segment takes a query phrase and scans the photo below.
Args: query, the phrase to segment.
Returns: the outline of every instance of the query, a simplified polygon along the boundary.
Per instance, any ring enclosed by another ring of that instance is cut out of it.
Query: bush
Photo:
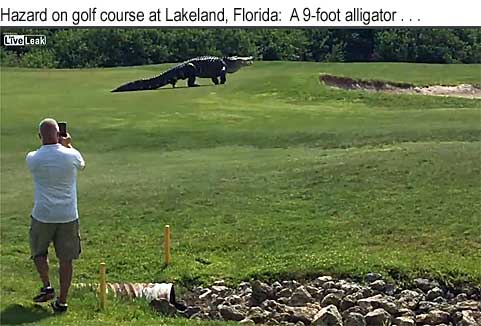
[[[35,68],[53,68],[57,66],[57,63],[55,59],[55,54],[53,50],[46,48],[36,48],[21,56],[18,61],[18,65],[22,67]]]
[[[233,55],[245,56],[250,55],[262,60],[343,61],[378,61],[444,63],[481,63],[481,29],[393,29],[373,30],[277,29],[86,29],[66,29],[62,30],[15,30],[14,33],[37,34],[47,35],[48,48],[28,47],[1,47],[1,64],[30,67],[48,67],[67,68],[124,66],[183,61],[197,56],[208,55],[222,56]]]

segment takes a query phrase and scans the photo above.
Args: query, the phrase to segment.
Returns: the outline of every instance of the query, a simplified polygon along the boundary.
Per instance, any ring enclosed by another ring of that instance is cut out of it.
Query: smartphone
[[[65,122],[58,122],[59,129],[59,133],[61,137],[67,137],[67,123]]]

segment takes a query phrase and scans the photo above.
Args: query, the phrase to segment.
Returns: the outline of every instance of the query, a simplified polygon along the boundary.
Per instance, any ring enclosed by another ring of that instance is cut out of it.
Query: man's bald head
[[[44,145],[49,144],[54,144],[58,143],[58,139],[59,128],[57,123],[56,120],[49,118],[45,118],[47,119],[42,120],[39,125],[39,135]]]

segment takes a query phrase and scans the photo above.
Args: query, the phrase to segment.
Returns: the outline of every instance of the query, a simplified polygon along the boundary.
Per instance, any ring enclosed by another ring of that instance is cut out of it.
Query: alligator
[[[226,84],[226,73],[233,73],[245,66],[253,63],[253,57],[240,57],[234,56],[221,58],[212,56],[197,57],[181,63],[155,77],[148,79],[143,79],[123,84],[111,92],[119,92],[145,90],[153,90],[164,86],[170,83],[174,88],[178,80],[183,80],[187,79],[187,85],[190,87],[200,86],[195,83],[196,77],[203,78],[211,78],[214,84],[218,86],[220,78],[220,84]]]

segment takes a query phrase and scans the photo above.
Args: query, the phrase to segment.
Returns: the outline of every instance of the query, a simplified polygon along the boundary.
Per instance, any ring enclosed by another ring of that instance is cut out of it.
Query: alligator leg
[[[188,87],[195,87],[199,86],[199,85],[195,83],[196,77],[194,76],[192,76],[188,78]]]
[[[218,77],[213,77],[212,80],[215,85],[218,85],[219,83]]]
[[[199,85],[195,83],[197,72],[196,66],[191,63],[190,64],[186,66],[184,76],[188,78],[188,82],[187,83],[188,87],[195,87],[199,86]]]
[[[221,84],[225,84],[226,80],[226,75],[224,74],[220,76],[220,82]]]

